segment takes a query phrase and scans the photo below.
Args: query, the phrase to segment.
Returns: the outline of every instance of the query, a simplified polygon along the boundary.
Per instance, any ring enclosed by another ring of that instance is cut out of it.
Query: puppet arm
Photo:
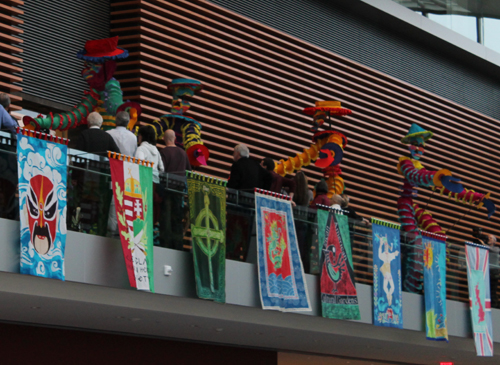
[[[85,91],[85,95],[79,104],[78,104],[68,112],[61,113],[54,115],[51,113],[46,117],[40,117],[34,118],[27,116],[23,117],[23,122],[26,128],[37,130],[43,129],[60,130],[65,130],[76,127],[81,124],[85,124],[87,116],[92,112],[97,105],[100,98],[98,94],[93,90],[91,91]]]
[[[413,161],[407,157],[401,157],[397,166],[398,168],[398,172],[409,182],[414,186],[427,187],[431,187],[435,186],[434,181],[434,177],[437,173],[441,173],[447,170],[432,171],[434,170],[427,170],[417,161]]]

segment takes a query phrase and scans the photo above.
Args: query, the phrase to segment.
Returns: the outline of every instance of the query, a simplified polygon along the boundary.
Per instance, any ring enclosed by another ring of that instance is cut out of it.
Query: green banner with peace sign
[[[198,296],[203,299],[210,299],[220,303],[225,303],[225,263],[226,241],[226,181],[217,179],[191,172],[187,172],[187,179],[191,226],[192,248],[194,263],[197,292]]]

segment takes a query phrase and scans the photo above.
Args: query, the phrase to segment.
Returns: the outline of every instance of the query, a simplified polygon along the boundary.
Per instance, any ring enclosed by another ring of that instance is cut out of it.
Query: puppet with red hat
[[[86,91],[80,103],[68,112],[57,114],[50,113],[47,117],[32,118],[26,115],[23,120],[25,127],[37,130],[43,129],[60,130],[66,130],[86,123],[86,118],[91,112],[96,111],[102,115],[104,121],[102,128],[106,130],[115,127],[115,114],[121,111],[129,111],[130,119],[129,129],[133,127],[141,113],[141,107],[137,102],[123,101],[120,83],[113,76],[116,69],[116,60],[121,60],[128,57],[128,51],[118,47],[118,36],[110,38],[87,41],[84,49],[77,53],[77,57],[85,61],[82,75],[90,87],[90,91]]]

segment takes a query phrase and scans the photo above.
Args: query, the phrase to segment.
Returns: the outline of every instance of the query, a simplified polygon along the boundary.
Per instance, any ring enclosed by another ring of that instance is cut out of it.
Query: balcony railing
[[[68,230],[82,232],[86,234],[118,238],[118,233],[108,226],[112,196],[109,163],[106,157],[71,149],[68,151],[67,226]],[[161,211],[159,223],[155,224],[154,245],[188,252],[191,248],[189,213],[185,173],[180,172],[176,174],[161,174],[161,187],[160,194],[162,201],[158,203]],[[255,232],[255,204],[253,194],[227,188],[227,220],[226,259],[256,263]],[[18,171],[17,166],[16,141],[7,133],[0,132],[0,218],[19,220],[19,210],[17,190]],[[295,207],[294,212],[295,224],[304,267],[307,274],[319,274],[319,248],[317,234],[316,211],[305,207]],[[349,219],[354,270],[357,282],[372,285],[373,281],[372,236],[371,227]],[[447,297],[453,300],[465,302],[469,300],[463,242],[448,241],[447,270]],[[411,236],[401,231],[402,267],[405,261],[405,253],[410,248]],[[490,269],[499,269],[498,265]]]

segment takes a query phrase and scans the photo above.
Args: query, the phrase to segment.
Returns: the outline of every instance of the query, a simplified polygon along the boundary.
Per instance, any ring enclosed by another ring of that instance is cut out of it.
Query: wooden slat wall
[[[17,18],[24,13],[19,9],[25,2],[18,0],[3,0],[0,4],[0,92],[4,92],[10,95],[11,101],[11,110],[18,110],[22,109],[20,105],[22,98],[12,93],[23,91],[21,87],[14,85],[14,82],[19,82],[23,80],[19,75],[22,71],[22,67],[18,64],[22,63],[22,58],[18,55],[23,51],[17,46],[23,41],[17,37],[23,32],[18,26],[24,22]]]
[[[120,45],[128,49],[132,55],[124,62],[120,62],[117,74],[127,99],[139,101],[143,107],[142,122],[151,121],[169,111],[171,98],[167,93],[167,83],[174,77],[194,78],[203,82],[206,90],[194,97],[190,114],[203,124],[202,137],[211,152],[209,167],[199,169],[205,173],[227,178],[232,161],[232,149],[236,143],[245,143],[250,147],[252,156],[258,158],[267,156],[277,160],[299,152],[310,144],[310,118],[300,112],[305,107],[312,106],[316,100],[340,100],[344,106],[353,110],[353,115],[334,122],[334,128],[347,136],[349,140],[342,164],[343,176],[353,205],[361,214],[397,222],[396,203],[401,182],[396,170],[397,159],[408,150],[399,142],[414,122],[433,131],[435,135],[429,143],[422,162],[429,169],[447,168],[463,180],[466,187],[482,192],[491,191],[494,202],[499,206],[500,189],[497,182],[500,163],[497,157],[500,140],[500,127],[498,121],[445,99],[232,12],[206,1],[191,2],[136,0],[112,2],[112,35],[120,35]],[[445,229],[450,228],[461,216],[466,215],[453,229],[450,238],[459,243],[469,239],[472,226],[481,226],[488,232],[500,236],[498,213],[488,222],[485,208],[479,211],[434,194],[427,208]],[[312,166],[304,170],[312,183],[321,177],[319,169]],[[432,192],[421,188],[418,203],[425,205]]]

